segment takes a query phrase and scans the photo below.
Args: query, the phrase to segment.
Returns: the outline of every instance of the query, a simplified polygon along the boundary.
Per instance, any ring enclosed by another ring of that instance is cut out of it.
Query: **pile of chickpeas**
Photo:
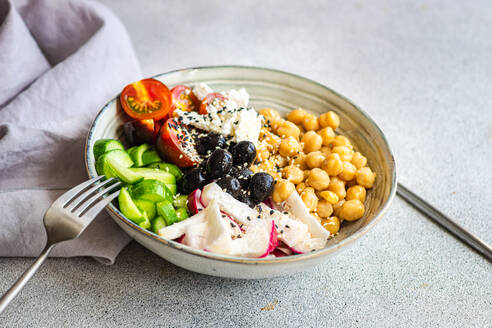
[[[340,123],[340,117],[332,111],[317,116],[302,109],[296,109],[287,114],[287,120],[283,119],[278,112],[270,108],[263,108],[258,112],[264,116],[266,121],[261,131],[257,153],[257,163],[251,167],[254,172],[263,171],[272,175],[276,180],[272,197],[274,202],[280,203],[286,200],[294,190],[298,192],[307,208],[332,235],[338,233],[342,220],[353,221],[361,218],[365,211],[364,202],[366,198],[366,190],[373,186],[376,175],[367,165],[367,159],[361,153],[354,151],[353,146],[347,137],[334,133]]]

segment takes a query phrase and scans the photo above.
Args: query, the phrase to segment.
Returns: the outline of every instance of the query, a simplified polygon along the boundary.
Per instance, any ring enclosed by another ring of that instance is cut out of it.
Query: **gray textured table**
[[[396,155],[400,180],[488,242],[492,242],[492,9],[489,1],[458,2],[342,1],[327,3],[320,1],[204,1],[186,2],[157,1],[104,0],[121,17],[132,37],[145,74],[150,75],[182,67],[219,64],[238,64],[264,66],[290,71],[321,82],[349,97],[369,113],[385,132]],[[187,272],[164,261],[135,243],[126,248],[111,267],[102,266],[91,259],[50,259],[0,320],[0,327],[59,327],[139,326],[146,327],[234,326],[385,327],[405,326],[422,327],[492,327],[492,266],[397,198],[384,218],[375,228],[346,251],[314,270],[284,278],[256,281],[226,280]],[[30,263],[31,259],[0,259],[0,290],[4,291]]]

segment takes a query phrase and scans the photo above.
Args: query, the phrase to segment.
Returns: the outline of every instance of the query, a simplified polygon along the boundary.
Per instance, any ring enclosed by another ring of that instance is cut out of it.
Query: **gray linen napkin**
[[[43,214],[53,201],[66,190],[87,179],[83,155],[85,139],[91,122],[100,107],[120,91],[124,85],[141,77],[140,69],[128,36],[121,22],[110,12],[99,3],[61,0],[39,1],[15,1],[0,0],[0,218],[0,256],[37,256],[45,245],[46,237],[42,223]],[[103,263],[112,264],[117,255],[130,239],[104,212],[100,214],[78,240],[58,244],[51,256],[69,257],[74,256],[92,256]]]

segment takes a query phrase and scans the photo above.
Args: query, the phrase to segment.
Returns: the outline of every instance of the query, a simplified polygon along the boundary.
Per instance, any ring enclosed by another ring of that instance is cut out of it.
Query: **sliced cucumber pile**
[[[93,151],[96,162],[96,170],[98,174],[104,175],[108,178],[118,178],[124,183],[118,198],[119,209],[124,216],[141,227],[157,233],[161,228],[186,219],[189,215],[187,207],[187,196],[176,194],[177,190],[176,181],[182,177],[183,173],[176,165],[163,162],[154,148],[147,144],[137,145],[126,150],[119,140],[109,139],[100,139],[94,144]]]

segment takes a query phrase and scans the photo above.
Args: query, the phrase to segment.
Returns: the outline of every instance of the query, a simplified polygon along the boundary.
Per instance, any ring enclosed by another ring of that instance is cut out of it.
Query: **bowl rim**
[[[364,235],[377,224],[386,213],[396,193],[397,179],[396,164],[393,153],[386,137],[379,127],[367,113],[356,105],[349,99],[328,87],[320,83],[305,77],[292,73],[276,69],[255,66],[239,65],[211,65],[183,68],[169,71],[151,76],[151,78],[158,78],[171,74],[185,71],[219,69],[232,69],[257,70],[278,73],[306,81],[314,84],[328,91],[347,102],[363,115],[366,120],[374,127],[381,137],[391,157],[389,161],[389,167],[392,171],[390,192],[387,200],[383,203],[381,208],[372,221],[360,230],[337,243],[316,251],[306,253],[274,258],[247,258],[230,256],[198,250],[183,244],[159,236],[147,230],[142,228],[128,219],[111,203],[105,208],[111,215],[113,219],[117,218],[132,229],[159,242],[164,245],[187,253],[196,256],[212,260],[250,265],[280,264],[301,261],[323,256],[333,253],[347,245],[352,243],[359,238]],[[86,171],[89,177],[92,178],[97,176],[89,167],[88,147],[92,139],[94,130],[100,118],[117,99],[119,95],[116,95],[103,106],[94,119],[90,127],[85,143],[84,152]]]

